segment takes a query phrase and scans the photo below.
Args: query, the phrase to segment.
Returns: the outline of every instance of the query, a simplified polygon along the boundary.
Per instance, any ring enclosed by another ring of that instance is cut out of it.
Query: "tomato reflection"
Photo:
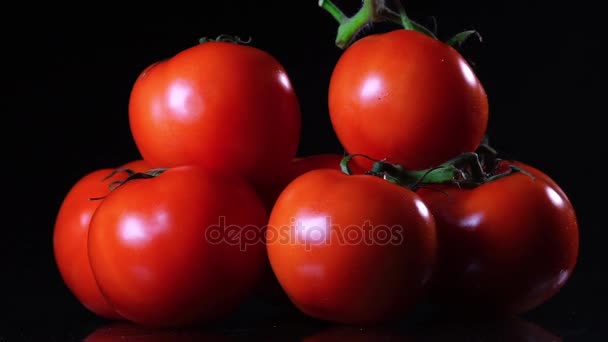
[[[411,341],[417,341],[411,336],[409,336],[408,332],[403,332],[396,329],[382,328],[362,328],[350,326],[335,326],[312,335],[307,337],[301,341],[308,342],[324,342],[343,341],[356,342],[379,341],[402,341],[406,342]]]
[[[423,341],[462,340],[471,341],[498,341],[527,342],[531,341],[540,342],[558,342],[563,340],[560,337],[550,332],[537,324],[528,321],[516,316],[499,319],[489,320],[483,321],[479,319],[472,320],[448,318],[422,326],[415,336],[420,336]]]
[[[86,337],[83,341],[88,342],[177,342],[206,341],[232,341],[228,336],[224,336],[218,333],[201,330],[165,330],[146,328],[130,323],[118,322],[120,323],[112,323],[98,328]]]
[[[390,327],[382,328],[371,327],[334,326],[307,337],[303,341],[310,342],[351,341],[357,342],[374,341],[467,341],[473,342],[477,341],[544,342],[561,342],[561,338],[536,324],[517,317],[511,317],[492,321],[470,320],[469,321],[452,318],[427,322],[422,322],[403,329]]]

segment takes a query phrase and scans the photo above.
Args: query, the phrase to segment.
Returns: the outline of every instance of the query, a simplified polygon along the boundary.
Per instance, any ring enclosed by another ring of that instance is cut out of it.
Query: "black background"
[[[2,322],[6,324],[5,336],[56,336],[57,340],[82,337],[103,322],[86,312],[63,286],[52,256],[52,232],[55,215],[65,194],[78,178],[92,170],[118,165],[139,156],[130,135],[127,113],[129,92],[137,75],[148,65],[195,44],[200,37],[227,33],[252,38],[252,45],[270,52],[285,66],[301,103],[303,126],[299,155],[343,151],[332,130],[327,111],[327,89],[332,69],[341,52],[333,43],[337,25],[328,14],[319,9],[315,0],[292,1],[199,1],[191,4],[177,1],[155,5],[116,5],[99,2],[60,6],[28,5],[3,13],[17,20],[5,29],[4,95],[3,152],[9,161],[4,170],[6,214],[10,217],[1,240],[3,294]],[[590,0],[558,4],[553,1],[416,1],[405,1],[410,17],[430,26],[435,15],[441,39],[466,29],[476,29],[483,35],[483,42],[470,40],[461,51],[471,61],[488,94],[491,112],[488,131],[493,145],[507,155],[539,167],[560,184],[572,201],[578,213],[581,232],[581,253],[574,276],[556,297],[536,310],[525,315],[525,319],[569,339],[591,340],[601,335],[601,322],[608,323],[603,311],[605,280],[603,202],[604,182],[599,165],[604,126],[598,122],[605,114],[605,96],[599,66],[603,63],[600,48],[604,41],[594,16],[600,12]],[[337,1],[349,14],[358,7],[358,1]],[[260,302],[245,309],[252,312],[269,308]],[[391,25],[376,25],[370,31],[393,29]]]

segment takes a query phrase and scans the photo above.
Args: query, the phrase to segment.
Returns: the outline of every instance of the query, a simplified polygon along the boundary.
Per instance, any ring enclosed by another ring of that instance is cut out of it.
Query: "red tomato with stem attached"
[[[130,127],[136,144],[144,159],[152,163],[169,167],[184,165],[197,165],[221,172],[231,172],[246,179],[259,189],[273,182],[294,158],[299,143],[301,122],[299,103],[287,73],[281,64],[270,54],[257,48],[231,42],[210,41],[185,49],[169,59],[154,64],[144,70],[134,84],[130,97],[129,108]]]
[[[462,56],[453,47],[419,32],[401,29],[386,33],[369,35],[358,40],[346,49],[338,61],[331,76],[328,98],[331,121],[339,140],[349,153],[364,154],[378,160],[384,159],[414,170],[423,169],[436,166],[464,152],[474,151],[480,143],[486,130],[488,119],[488,101],[486,92],[474,71]],[[356,159],[367,170],[370,163],[364,159]]]
[[[435,228],[433,219],[421,199],[413,192],[377,177],[366,175],[347,175],[336,170],[320,169],[308,172],[294,180],[281,194],[271,214],[266,237],[267,250],[272,268],[279,282],[295,306],[307,315],[320,319],[343,323],[374,323],[396,319],[412,310],[423,298],[435,259]]]
[[[438,263],[433,285],[432,299],[448,310],[467,308],[474,312],[513,313],[522,313],[537,307],[551,298],[562,288],[571,276],[578,256],[579,234],[577,219],[572,204],[555,182],[538,169],[529,168],[529,173],[536,177],[521,173],[515,173],[486,183],[471,189],[454,186],[434,186],[434,190],[422,188],[418,192],[433,214],[437,225],[438,251]],[[503,162],[498,170],[508,170],[509,163],[528,170],[526,164]]]
[[[259,197],[246,181],[228,174],[217,174],[196,166],[183,166],[169,169],[149,179],[135,179],[125,183],[107,196],[93,215],[89,236],[89,255],[93,272],[102,292],[120,315],[137,324],[154,327],[178,327],[211,322],[225,317],[234,311],[248,297],[259,280],[264,266],[265,252],[262,229],[267,224],[267,214]]]
[[[61,204],[55,223],[53,237],[53,244],[55,261],[65,284],[82,305],[95,314],[104,318],[117,319],[121,317],[108,302],[101,293],[93,275],[89,262],[87,240],[91,218],[102,200],[90,200],[94,198],[101,198],[110,192],[109,183],[127,178],[128,174],[120,171],[110,178],[104,179],[115,170],[108,168],[94,171],[84,176],[73,185]],[[150,168],[149,164],[141,160],[136,160],[120,167],[142,172]]]

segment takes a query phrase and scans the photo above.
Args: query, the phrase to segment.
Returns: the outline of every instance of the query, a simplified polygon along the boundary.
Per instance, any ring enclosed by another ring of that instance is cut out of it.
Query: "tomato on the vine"
[[[480,143],[486,130],[488,119],[488,100],[485,90],[475,72],[459,52],[452,47],[436,39],[412,30],[399,29],[386,33],[368,35],[356,41],[343,52],[336,65],[331,76],[328,98],[331,121],[339,140],[349,153],[361,153],[377,159],[384,159],[414,170],[436,166],[464,152],[474,151]],[[368,163],[361,159],[362,166],[369,167]]]
[[[107,318],[121,318],[114,310],[101,293],[92,273],[89,261],[87,243],[90,221],[93,214],[102,201],[94,199],[104,197],[110,190],[109,185],[115,181],[124,180],[129,175],[125,172],[117,172],[113,177],[105,179],[115,170],[108,168],[90,172],[75,183],[64,198],[58,212],[55,223],[53,235],[53,245],[55,261],[65,284],[82,305],[95,314]],[[149,164],[141,160],[135,160],[120,167],[142,172],[150,168]]]
[[[362,175],[347,175],[337,170],[319,169],[308,172],[291,182],[281,194],[274,207],[269,220],[266,238],[268,254],[272,268],[279,282],[295,306],[305,313],[315,318],[344,323],[375,323],[394,319],[409,312],[424,296],[426,285],[430,277],[435,257],[435,228],[433,219],[423,202],[414,192],[374,176]]]
[[[417,192],[428,206],[436,221],[438,245],[438,263],[432,286],[432,299],[448,309],[456,307],[460,310],[465,307],[474,311],[505,313],[522,313],[537,307],[551,298],[562,288],[572,275],[578,257],[579,231],[575,210],[563,191],[550,177],[538,170],[520,162],[510,162],[502,161],[497,170],[501,173],[514,165],[524,170],[488,182],[473,188],[450,185],[435,186],[431,189],[422,188]]]
[[[213,321],[224,318],[235,310],[252,292],[260,278],[265,262],[265,250],[262,228],[267,224],[267,215],[259,196],[246,181],[228,174],[215,173],[197,166],[182,166],[139,175],[124,183],[106,197],[97,209],[91,221],[88,244],[91,267],[101,291],[119,314],[125,318],[140,325],[158,327],[182,326]]]
[[[185,165],[197,165],[225,173],[230,172],[242,177],[259,189],[271,183],[289,164],[294,157],[299,143],[301,120],[298,100],[288,75],[283,66],[269,53],[260,49],[235,42],[219,41],[209,41],[185,49],[167,60],[156,63],[145,69],[133,85],[129,103],[130,126],[136,145],[145,159],[155,164],[170,167]]]

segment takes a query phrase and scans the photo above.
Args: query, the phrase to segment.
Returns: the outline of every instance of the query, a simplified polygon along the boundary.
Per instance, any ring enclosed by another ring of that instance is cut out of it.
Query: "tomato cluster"
[[[328,91],[329,115],[337,136],[349,155],[325,154],[303,157],[295,156],[300,140],[301,118],[299,102],[286,70],[270,53],[227,36],[206,40],[144,70],[133,84],[129,104],[129,127],[142,158],[118,167],[93,171],[79,180],[67,194],[56,217],[54,240],[55,261],[67,286],[82,305],[99,316],[155,327],[184,326],[217,321],[230,315],[254,293],[276,298],[283,295],[305,314],[327,321],[358,324],[384,322],[405,316],[426,300],[447,310],[467,308],[478,312],[519,313],[535,308],[554,296],[571,277],[578,255],[578,226],[575,211],[564,191],[544,172],[517,161],[502,160],[483,140],[489,117],[487,94],[472,68],[454,47],[420,28],[402,12],[400,20],[404,28],[381,34],[370,34],[348,44],[334,69]],[[327,1],[319,2],[342,23],[337,43],[348,41],[355,21],[344,20]],[[359,15],[369,14],[371,1],[365,1]]]

